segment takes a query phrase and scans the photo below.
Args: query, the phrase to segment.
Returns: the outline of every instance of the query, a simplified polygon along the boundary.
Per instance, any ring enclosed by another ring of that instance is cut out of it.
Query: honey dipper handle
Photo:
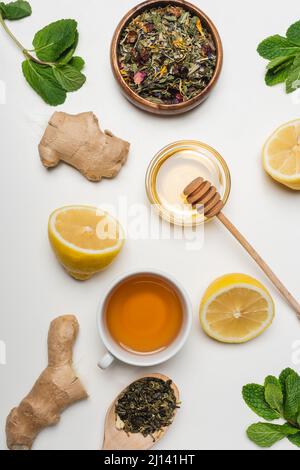
[[[221,211],[217,216],[218,218],[237,240],[245,249],[248,253],[260,267],[282,295],[296,312],[298,317],[300,318],[300,305],[296,299],[292,295],[282,283],[268,265],[246,239]]]

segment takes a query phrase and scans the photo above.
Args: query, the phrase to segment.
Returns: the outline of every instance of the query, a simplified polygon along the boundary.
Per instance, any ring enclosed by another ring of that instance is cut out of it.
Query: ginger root
[[[49,124],[39,145],[39,150],[41,161],[46,168],[56,167],[61,160],[79,170],[89,181],[101,181],[102,177],[109,178],[113,178],[118,174],[122,166],[127,160],[130,144],[116,137],[109,131],[102,132],[100,128],[97,117],[91,112],[82,113],[77,115],[72,115],[61,112],[55,112],[51,118]]]
[[[57,424],[60,419],[60,415],[64,409],[73,403],[87,398],[87,393],[75,373],[72,366],[72,351],[79,329],[79,325],[75,317],[71,315],[66,315],[56,319],[51,323],[48,336],[48,367],[44,370],[31,391],[18,407],[13,409],[7,418],[6,427],[7,447],[12,450],[30,450],[36,437],[43,428]]]

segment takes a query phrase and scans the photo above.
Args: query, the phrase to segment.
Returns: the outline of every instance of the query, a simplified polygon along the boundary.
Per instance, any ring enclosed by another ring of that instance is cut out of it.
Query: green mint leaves
[[[245,401],[249,408],[259,416],[268,421],[272,421],[278,419],[281,415],[269,405],[265,398],[265,387],[257,384],[248,384],[243,389],[243,397]]]
[[[273,60],[280,57],[285,57],[299,53],[299,50],[297,46],[288,40],[288,39],[278,35],[276,35],[268,38],[263,41],[258,47],[258,53],[264,58],[268,60]]]
[[[300,21],[299,21],[289,27],[285,37],[278,35],[269,37],[260,43],[257,50],[261,57],[270,61],[267,67],[265,81],[268,86],[273,86],[282,83],[286,83],[286,92],[291,93],[300,87]]]
[[[265,400],[271,408],[272,409],[276,411],[281,415],[283,411],[283,407],[284,401],[283,393],[280,381],[275,377],[271,376],[269,376],[265,379],[264,392]]]
[[[74,67],[70,65],[64,65],[66,66],[56,67],[53,69],[54,75],[57,81],[63,89],[67,92],[71,92],[76,91],[82,87],[86,80],[86,77],[79,71]]]
[[[73,92],[78,90],[82,87],[86,80],[86,76],[82,73],[85,63],[81,57],[74,56],[79,40],[79,34],[77,28],[77,22],[72,19],[63,19],[50,24],[36,33],[33,40],[33,51],[26,50],[13,35],[9,32],[10,36],[21,50],[26,59],[22,65],[23,74],[28,83],[48,105],[56,106],[64,103],[68,92]],[[28,2],[20,0],[6,4],[0,2],[0,22],[6,31],[9,31],[3,19],[17,20],[25,17],[31,15],[31,8]],[[35,57],[30,53],[34,51]]]
[[[284,438],[288,438],[291,443],[300,448],[300,377],[293,369],[285,369],[280,375],[279,379],[273,376],[268,376],[265,380],[264,386],[256,384],[249,384],[244,387],[242,392],[244,400],[251,410],[267,421],[273,421],[282,418],[288,421],[282,425],[261,422],[252,425],[248,428],[247,433],[249,439],[259,446],[265,448],[270,447]]]
[[[38,64],[33,61],[29,60],[25,60],[22,65],[23,73],[27,81],[30,85],[41,97],[48,105],[56,106],[64,103],[66,99],[66,91],[61,88],[54,75],[54,68]]]
[[[287,32],[287,38],[290,42],[295,44],[299,46],[300,48],[300,21],[299,21],[292,25],[291,25]]]
[[[287,437],[292,436],[297,434],[297,430],[291,426],[287,424],[283,425],[278,425],[267,423],[258,423],[254,424],[248,428],[247,432],[248,438],[259,446],[263,448],[270,448],[276,443]]]
[[[3,18],[3,19],[10,20],[19,20],[26,17],[31,15],[32,11],[30,4],[26,1],[21,0],[17,0],[17,1],[6,4],[2,2],[0,4],[0,12]]]
[[[47,26],[38,32],[36,34],[33,40],[33,45],[37,56],[41,61],[52,62],[59,61],[60,56],[70,47],[75,43],[77,31],[77,22],[71,19],[61,20],[53,23]]]

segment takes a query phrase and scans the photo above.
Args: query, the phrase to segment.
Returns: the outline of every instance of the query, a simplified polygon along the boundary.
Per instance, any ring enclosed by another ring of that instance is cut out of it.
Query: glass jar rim
[[[149,164],[146,174],[145,182],[147,195],[151,204],[155,206],[156,210],[161,218],[173,225],[191,227],[199,226],[211,220],[199,215],[195,220],[188,222],[180,221],[173,217],[168,209],[164,207],[155,191],[157,177],[163,164],[176,153],[176,151],[184,149],[190,150],[193,148],[203,149],[208,152],[214,157],[218,167],[222,174],[224,179],[224,186],[225,188],[222,200],[225,207],[231,191],[231,176],[229,168],[226,162],[219,152],[209,145],[203,142],[195,140],[181,140],[169,144],[156,153],[156,154]]]

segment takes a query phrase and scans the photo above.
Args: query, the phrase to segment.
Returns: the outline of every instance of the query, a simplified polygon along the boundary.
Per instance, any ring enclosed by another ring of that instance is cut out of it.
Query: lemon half
[[[78,280],[86,280],[90,278],[95,274],[109,266],[118,255],[123,247],[124,241],[124,233],[122,228],[118,221],[109,214],[94,207],[86,206],[71,206],[58,209],[52,213],[49,219],[48,229],[49,239],[52,247],[59,261],[70,275]]]
[[[200,308],[200,321],[203,328],[207,335],[221,342],[228,343],[243,343],[253,339],[258,336],[270,326],[274,318],[275,310],[274,303],[267,289],[257,280],[249,276],[242,274],[228,274],[216,280],[209,286],[204,295]]]
[[[283,125],[272,134],[265,144],[263,151],[263,165],[265,170],[273,179],[286,186],[294,190],[300,190],[300,121],[299,119]]]

